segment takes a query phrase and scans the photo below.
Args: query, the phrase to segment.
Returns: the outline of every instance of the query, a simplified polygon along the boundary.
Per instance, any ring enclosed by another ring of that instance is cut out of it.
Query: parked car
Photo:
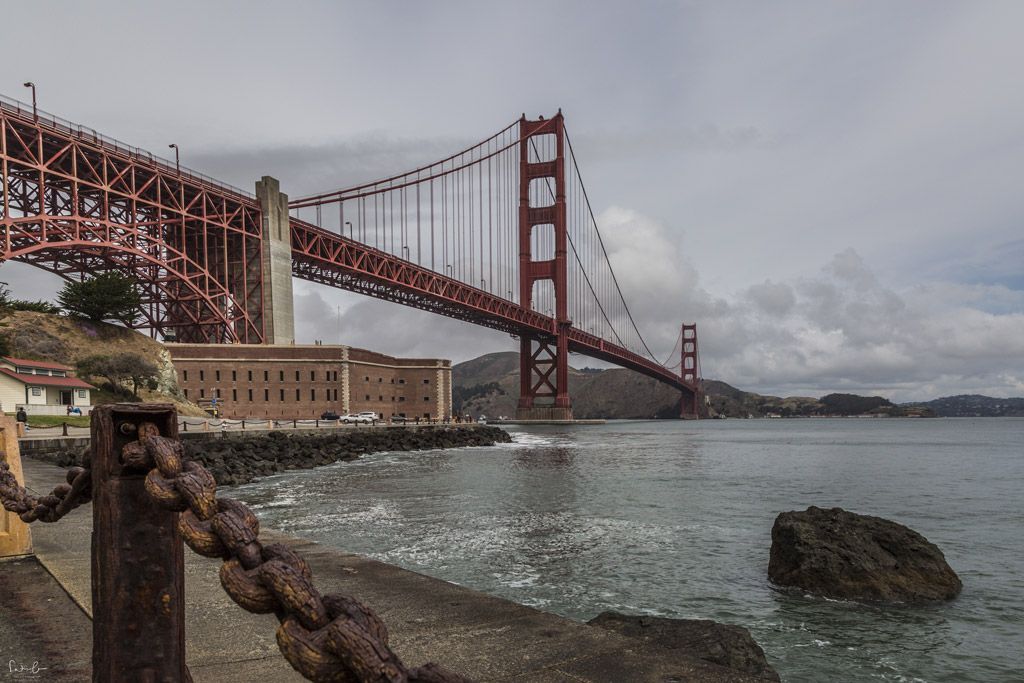
[[[376,413],[371,411],[357,413],[359,415],[357,416],[366,418],[370,421],[373,422],[381,419]]]
[[[340,416],[336,413],[332,411],[326,411],[320,415],[320,420],[331,421],[339,420]]]
[[[348,414],[340,417],[339,419],[345,424],[362,423],[369,424],[373,422],[373,418],[367,416],[366,414],[361,413],[359,414]]]

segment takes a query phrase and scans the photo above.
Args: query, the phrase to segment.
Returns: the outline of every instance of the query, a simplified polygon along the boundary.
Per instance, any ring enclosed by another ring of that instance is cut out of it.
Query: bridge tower
[[[700,401],[702,397],[700,386],[701,379],[700,373],[696,324],[683,324],[681,330],[681,363],[680,368],[681,378],[684,383],[692,387],[692,391],[682,390],[681,417],[685,419],[698,419],[700,415]]]
[[[555,301],[554,318],[550,335],[520,335],[520,395],[516,419],[553,420],[572,420],[573,416],[568,389],[568,338],[572,322],[568,316],[567,287],[567,240],[564,121],[561,111],[551,119],[526,120],[525,114],[520,120],[519,283],[519,301],[521,306],[534,309],[534,283],[552,281]],[[552,226],[554,237],[554,258],[536,261],[531,247],[535,230]],[[531,206],[531,186],[535,181],[545,184],[544,192],[534,192],[534,197],[554,192],[554,203],[543,206]],[[554,135],[554,159],[541,159],[537,150],[552,147],[537,143],[540,136]],[[531,148],[535,159],[531,161]]]

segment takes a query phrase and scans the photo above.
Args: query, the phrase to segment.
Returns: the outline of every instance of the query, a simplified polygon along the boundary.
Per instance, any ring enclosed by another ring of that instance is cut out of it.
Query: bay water
[[[747,626],[785,681],[1024,681],[1024,418],[973,419],[830,419],[612,422],[602,425],[566,427],[508,427],[515,443],[489,447],[367,455],[356,461],[278,475],[235,488],[232,494],[252,504],[265,525],[580,621],[607,610],[672,617],[710,619]],[[811,506],[834,507],[884,517],[910,526],[938,545],[965,585],[960,597],[948,603],[916,607],[868,605],[824,599],[774,587],[767,579],[771,527],[777,513]]]

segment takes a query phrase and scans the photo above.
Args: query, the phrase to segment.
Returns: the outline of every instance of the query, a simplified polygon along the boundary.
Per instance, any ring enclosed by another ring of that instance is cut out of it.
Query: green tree
[[[131,278],[116,272],[106,272],[80,282],[68,282],[57,295],[60,306],[70,314],[79,316],[96,322],[112,320],[131,326],[138,318],[141,299],[136,282]]]
[[[126,352],[113,355],[105,355],[99,354],[86,357],[79,360],[76,366],[79,375],[106,378],[111,385],[122,386],[126,383],[131,383],[133,397],[138,398],[138,390],[145,385],[153,386],[157,381],[159,371],[155,364],[137,354]]]

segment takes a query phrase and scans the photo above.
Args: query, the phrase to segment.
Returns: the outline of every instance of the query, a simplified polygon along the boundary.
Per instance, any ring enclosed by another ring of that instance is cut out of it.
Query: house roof
[[[2,360],[16,366],[62,370],[69,371],[73,369],[69,366],[52,362],[26,359],[11,357],[2,357]]]
[[[40,375],[27,375],[19,374],[5,367],[0,367],[0,374],[10,377],[26,385],[66,387],[70,388],[95,389],[93,386],[76,377],[59,377]]]

